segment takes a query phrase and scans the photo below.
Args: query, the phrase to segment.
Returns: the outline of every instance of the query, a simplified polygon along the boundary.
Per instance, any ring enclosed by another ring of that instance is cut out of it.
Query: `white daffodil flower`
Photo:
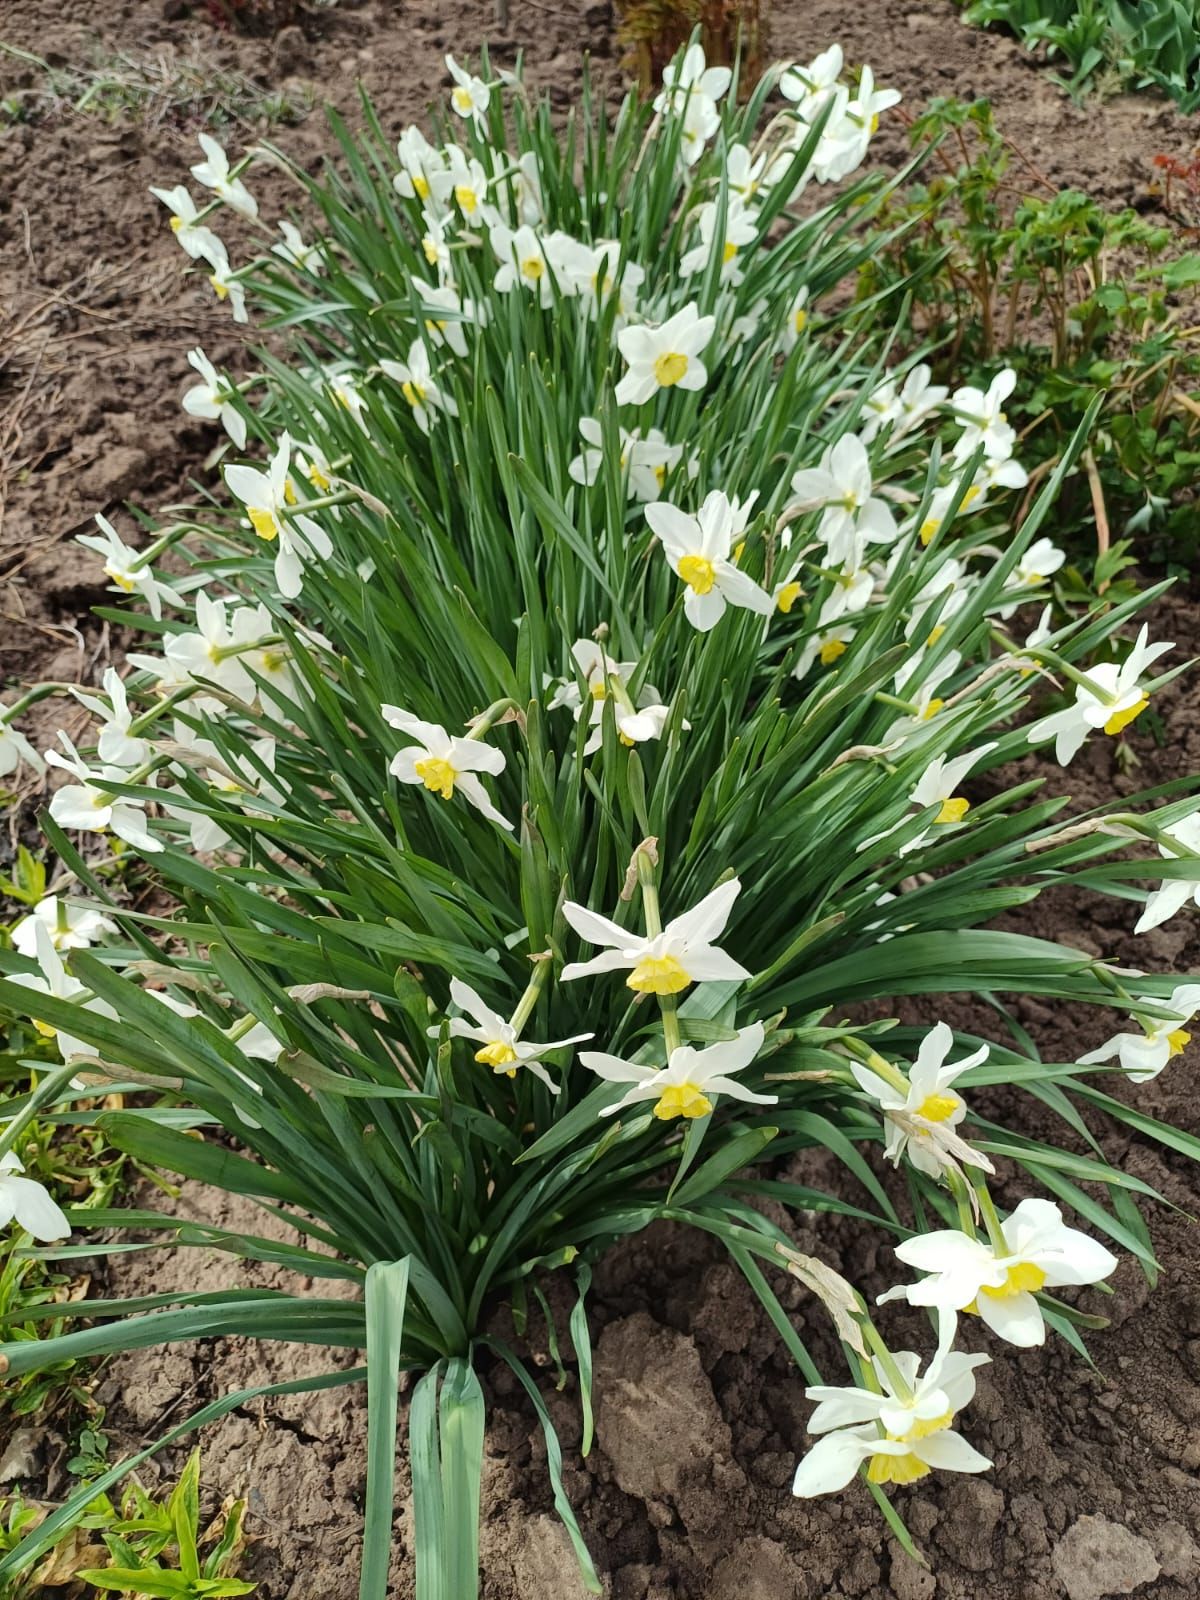
[[[798,505],[807,508],[825,508],[816,536],[827,546],[831,563],[841,566],[853,553],[856,539],[874,543],[893,543],[899,535],[892,511],[884,500],[874,495],[870,458],[861,438],[847,434],[827,449],[818,468],[797,470],[790,484]]]
[[[446,147],[448,185],[447,192],[457,206],[464,221],[469,225],[483,224],[489,227],[500,220],[493,206],[487,203],[491,181],[481,162],[455,145]],[[435,215],[427,219],[433,223],[444,223],[449,220]],[[445,180],[438,179],[438,186],[442,187]],[[426,248],[427,260],[430,254]]]
[[[214,599],[201,589],[195,596],[195,632],[171,634],[165,641],[161,681],[170,685],[203,681],[212,682],[248,704],[254,700],[255,688],[244,661],[247,646],[262,635],[254,631],[257,620],[256,607],[232,607],[225,599]],[[135,665],[153,667],[152,658],[131,658]]]
[[[71,772],[79,781],[59,788],[52,795],[49,812],[61,828],[84,832],[111,833],[144,853],[158,853],[164,846],[149,832],[144,809],[145,801],[122,795],[111,795],[99,786],[106,780],[122,785],[130,783],[130,773],[107,765],[93,771],[84,763],[67,735],[61,731],[57,734],[67,751],[65,756],[52,749],[46,752],[47,763]]]
[[[883,429],[889,429],[889,447],[917,427],[944,404],[949,393],[948,388],[931,383],[931,368],[923,362],[909,370],[902,383],[895,377],[888,378],[873,391],[864,404],[859,436],[864,443],[870,443]]]
[[[993,1464],[952,1428],[956,1414],[972,1401],[976,1388],[975,1369],[989,1362],[987,1355],[968,1355],[951,1349],[958,1324],[954,1314],[939,1313],[938,1345],[923,1376],[918,1355],[908,1351],[894,1353],[891,1364],[873,1356],[871,1363],[878,1389],[819,1385],[806,1389],[806,1398],[818,1402],[807,1431],[824,1435],[798,1464],[792,1493],[807,1498],[844,1489],[866,1462],[869,1483],[913,1483],[935,1470],[980,1473]]]
[[[542,178],[536,151],[528,150],[515,159],[508,151],[497,149],[490,152],[492,197],[502,213],[502,218],[515,227],[522,223],[536,225],[545,222],[546,210],[543,195]]]
[[[933,820],[935,825],[955,824],[961,822],[970,808],[970,802],[956,792],[963,779],[970,773],[982,758],[997,747],[994,741],[955,757],[939,756],[930,762],[910,795],[910,803],[917,809],[924,809],[936,805],[940,808]]]
[[[30,993],[73,1003],[87,993],[85,986],[68,974],[45,924],[38,918],[34,923],[34,953],[32,959],[36,960],[40,970],[37,974],[12,974],[8,981]],[[49,1023],[33,1016],[34,1025],[40,1035],[54,1040],[64,1064],[82,1056],[91,1056],[95,1053],[92,1046]],[[117,1014],[109,1004],[93,996],[82,1001],[80,1008],[115,1021]]]
[[[879,1105],[884,1117],[886,1132],[885,1156],[897,1166],[904,1155],[916,1169],[937,1177],[957,1160],[992,1171],[989,1158],[971,1149],[954,1131],[966,1116],[966,1103],[951,1085],[961,1074],[984,1061],[990,1050],[986,1044],[958,1062],[945,1064],[955,1040],[949,1025],[940,1021],[923,1039],[903,1087],[861,1063],[851,1062],[851,1071],[860,1088]]]
[[[744,205],[748,206],[754,203],[760,191],[768,187],[773,177],[781,176],[784,168],[773,174],[765,152],[756,158],[746,144],[736,142],[727,149],[725,160],[725,184],[731,195]]]
[[[276,584],[284,598],[293,598],[302,591],[304,566],[313,558],[324,560],[332,556],[332,544],[328,535],[309,517],[290,508],[296,504],[295,488],[290,476],[291,441],[286,431],[280,438],[266,472],[240,464],[225,466],[224,475],[228,488],[246,508],[250,525],[259,538],[276,546],[274,569]]]
[[[554,304],[556,296],[569,292],[566,284],[556,276],[552,262],[548,255],[546,242],[527,224],[514,231],[502,222],[495,222],[490,231],[490,244],[499,264],[493,280],[496,291],[504,294],[520,286],[535,296],[541,306],[549,307]]]
[[[725,96],[732,81],[731,69],[724,66],[708,67],[703,47],[698,43],[692,43],[678,60],[672,60],[663,70],[661,91],[655,100],[653,109],[661,113],[678,108],[684,100],[697,93],[715,103]]]
[[[478,306],[469,298],[464,300],[452,284],[433,285],[413,275],[411,280],[412,286],[427,313],[424,328],[435,348],[446,346],[457,356],[465,358],[468,352],[467,328],[484,326],[487,319],[487,305]],[[441,311],[448,312],[448,316],[438,316]]]
[[[784,355],[790,354],[796,347],[808,326],[810,313],[808,304],[809,294],[807,286],[802,286],[797,292],[790,304],[780,337],[779,347]]]
[[[21,1176],[25,1168],[16,1153],[10,1150],[0,1157],[0,1228],[13,1223],[39,1241],[51,1242],[68,1237],[72,1229],[64,1213],[40,1182]]]
[[[1167,879],[1148,896],[1142,913],[1134,929],[1135,934],[1146,932],[1166,922],[1190,901],[1200,907],[1200,861],[1196,863],[1197,879]],[[1169,860],[1193,855],[1200,856],[1200,810],[1173,823],[1162,831],[1167,842],[1159,842],[1160,856]]]
[[[28,765],[34,772],[40,774],[45,771],[45,763],[42,757],[26,737],[3,718],[4,707],[0,707],[0,778],[6,778],[17,772],[22,764]]]
[[[941,712],[946,700],[938,693],[945,683],[957,673],[962,659],[958,652],[950,651],[929,668],[919,687],[907,693],[913,710],[891,724],[884,735],[882,743],[887,746],[903,742],[925,728],[926,724]]]
[[[632,498],[645,504],[658,501],[667,475],[683,460],[683,446],[669,444],[661,430],[650,428],[643,437],[641,429],[627,430],[619,428],[620,464],[625,474],[629,493]],[[579,432],[585,443],[584,450],[569,463],[568,470],[573,481],[589,487],[595,483],[599,475],[603,459],[603,431],[599,419],[584,416],[579,423]]]
[[[455,113],[465,119],[471,119],[481,128],[486,127],[486,115],[490,102],[490,87],[482,80],[460,67],[451,53],[444,57],[446,67],[455,85],[450,94],[450,104]]]
[[[222,259],[226,252],[219,238],[211,229],[198,221],[200,213],[187,187],[180,185],[168,190],[151,187],[149,192],[162,202],[172,213],[170,226],[185,253],[193,260],[205,259],[211,263]]]
[[[1041,720],[1028,730],[1029,744],[1039,744],[1054,738],[1056,759],[1062,767],[1068,765],[1093,730],[1102,729],[1109,736],[1117,736],[1138,717],[1149,703],[1149,692],[1140,681],[1147,668],[1162,655],[1175,647],[1169,642],[1148,644],[1148,629],[1144,624],[1129,654],[1122,663],[1104,663],[1089,668],[1087,677],[1092,687],[1076,684],[1074,702]]]
[[[822,628],[807,636],[792,672],[792,677],[802,681],[808,674],[815,662],[819,660],[822,666],[831,666],[847,651],[855,636],[853,627],[847,624],[838,624],[828,628]]]
[[[731,502],[722,491],[711,491],[695,515],[661,501],[646,505],[645,515],[671,567],[685,584],[684,611],[690,624],[700,632],[710,631],[720,620],[728,605],[746,609],[765,617],[774,614],[775,600],[737,566],[731,554],[741,539],[753,508],[754,494],[745,503]]]
[[[537,1044],[521,1040],[513,1024],[488,1006],[473,988],[455,977],[450,984],[451,1001],[467,1016],[450,1018],[450,1037],[470,1039],[482,1046],[475,1053],[475,1060],[492,1068],[494,1074],[515,1078],[519,1068],[529,1071],[557,1096],[561,1089],[550,1076],[541,1058],[544,1054],[589,1040],[595,1035],[588,1033],[549,1043]],[[431,1027],[428,1031],[431,1038],[437,1038],[441,1028]]]
[[[394,189],[402,198],[416,198],[424,205],[440,206],[449,192],[447,159],[443,152],[431,145],[420,128],[411,124],[400,136],[397,151],[402,170],[393,180]]]
[[[244,287],[235,275],[223,245],[218,252],[209,255],[208,262],[212,269],[208,276],[210,284],[218,300],[222,302],[228,300],[234,322],[244,325],[248,320]]]
[[[188,361],[200,376],[202,381],[188,390],[183,397],[182,406],[189,415],[205,420],[219,420],[232,441],[240,450],[245,446],[247,431],[245,417],[232,401],[237,388],[218,373],[200,347],[188,352]]]
[[[876,586],[876,573],[866,562],[865,542],[856,535],[840,571],[835,577],[831,591],[822,604],[818,619],[819,625],[823,628],[845,616],[856,615],[868,606]]]
[[[894,1252],[903,1263],[929,1275],[914,1285],[899,1286],[878,1297],[880,1302],[903,1298],[913,1305],[976,1313],[1000,1338],[1025,1349],[1045,1343],[1046,1327],[1036,1293],[1042,1289],[1093,1284],[1109,1276],[1118,1266],[1117,1258],[1095,1239],[1064,1224],[1059,1206],[1042,1198],[1024,1199],[1002,1224],[1003,1246],[955,1229],[938,1230],[903,1242]]]
[[[29,959],[37,959],[38,944],[37,929],[39,925],[45,929],[55,950],[59,951],[90,947],[106,933],[117,933],[117,925],[95,906],[85,903],[67,901],[54,894],[39,900],[31,913],[22,918],[12,927],[11,934],[14,948]]]
[[[381,371],[399,385],[402,395],[409,406],[414,420],[422,433],[428,435],[440,412],[454,417],[459,413],[453,396],[442,389],[434,375],[428,352],[422,340],[417,339],[410,345],[406,362],[402,363],[381,357],[379,364]]]
[[[736,1039],[721,1042],[699,1049],[684,1044],[672,1050],[666,1068],[654,1068],[601,1052],[580,1052],[580,1063],[606,1081],[632,1085],[623,1098],[601,1110],[600,1116],[611,1116],[639,1104],[653,1101],[653,1116],[666,1122],[678,1117],[692,1119],[708,1115],[718,1094],[756,1105],[776,1105],[778,1096],[754,1093],[732,1077],[750,1065],[761,1050],[765,1032],[761,1021],[739,1030]]]
[[[271,253],[300,270],[315,275],[323,274],[327,265],[323,251],[319,246],[306,244],[298,228],[291,221],[283,220],[277,225],[284,237],[282,242],[271,246]]]
[[[482,773],[498,775],[506,766],[504,752],[479,740],[450,735],[444,727],[420,719],[404,709],[391,705],[383,705],[381,710],[388,723],[415,742],[397,753],[389,767],[390,773],[403,783],[423,785],[430,792],[448,801],[458,791],[489,820],[510,831],[514,825],[494,807],[478,775]]]
[[[337,407],[348,414],[363,431],[367,431],[366,415],[367,401],[359,385],[359,380],[352,371],[324,371],[320,376],[320,382]]]
[[[618,335],[618,347],[629,368],[616,386],[615,397],[618,405],[641,404],[651,399],[660,389],[675,387],[692,391],[702,389],[708,380],[707,368],[699,357],[711,340],[715,327],[714,316],[700,316],[695,303],[689,303],[667,321],[657,326],[644,325],[625,327]]]
[[[1048,538],[1042,538],[1035,541],[1022,555],[1004,583],[1004,593],[1022,592],[1040,587],[1067,561],[1066,553]],[[1027,599],[1027,595],[998,608],[998,615],[1007,621]]]
[[[185,602],[175,589],[157,579],[148,564],[143,562],[137,550],[125,544],[107,518],[97,512],[94,519],[101,531],[100,535],[77,535],[76,542],[104,557],[104,572],[115,588],[126,595],[138,593],[147,604],[151,614],[157,620],[161,618],[164,601],[180,607]]]
[[[208,277],[213,292],[220,301],[229,301],[229,308],[234,316],[234,322],[246,322],[246,291],[230,265],[225,246],[221,245],[218,251],[208,254],[208,265],[212,269]]]
[[[635,705],[628,691],[628,681],[637,669],[638,662],[614,662],[595,639],[580,639],[571,646],[571,654],[587,685],[586,703],[574,678],[561,680],[546,709],[569,707],[578,723],[585,703],[589,706],[589,724],[592,730],[583,750],[584,755],[594,754],[602,746],[604,709],[607,702],[612,704],[618,739],[627,746],[660,738],[671,709],[661,702],[658,691],[651,685],[644,684]]]
[[[613,303],[615,330],[620,333],[636,310],[639,292],[645,278],[645,268],[622,255],[621,243],[615,240],[600,240],[588,245],[559,232],[546,237],[546,250],[558,280],[580,299],[589,316],[596,317],[603,306]]]
[[[986,392],[972,386],[959,387],[950,400],[951,407],[963,429],[953,447],[953,456],[956,461],[966,461],[981,445],[989,459],[1005,460],[1012,454],[1016,439],[1015,429],[1007,422],[1003,406],[1016,387],[1017,375],[1013,369],[1005,368],[993,378]]]
[[[1186,984],[1176,987],[1168,998],[1161,1000],[1147,997],[1147,1001],[1169,1014],[1163,1017],[1134,1016],[1144,1029],[1142,1033],[1120,1032],[1097,1049],[1079,1058],[1078,1065],[1090,1065],[1117,1058],[1132,1082],[1142,1082],[1156,1077],[1173,1058],[1183,1053],[1193,1036],[1184,1028],[1200,1008],[1200,985]]]
[[[717,103],[728,91],[732,78],[731,69],[722,66],[708,67],[702,45],[693,42],[679,59],[668,64],[663,70],[662,87],[653,104],[654,111],[660,115],[673,115],[683,118],[681,154],[686,165],[693,165],[699,158],[708,142],[721,126]]]
[[[151,748],[148,741],[131,733],[135,712],[129,705],[124,683],[116,669],[109,666],[104,673],[101,687],[108,698],[109,704],[73,686],[71,692],[102,724],[97,743],[97,751],[100,761],[111,767],[130,768],[140,766],[148,760]]]
[[[816,121],[824,107],[837,88],[844,68],[844,55],[841,45],[835,44],[820,54],[808,65],[790,64],[783,69],[779,84],[780,94],[796,106],[796,114],[805,122],[810,124]]]
[[[231,178],[229,160],[223,147],[207,133],[202,132],[197,136],[206,160],[190,167],[191,175],[204,187],[210,190],[225,204],[242,215],[252,220],[258,217],[258,204],[246,188],[240,177]]]
[[[608,947],[588,961],[568,963],[561,972],[562,981],[619,970],[629,970],[626,986],[638,993],[674,995],[696,982],[742,980],[751,974],[712,942],[722,934],[741,886],[735,877],[718,886],[688,911],[670,920],[660,933],[652,936],[635,933],[573,901],[565,902],[562,909],[569,926],[586,942]]]
[[[743,248],[754,243],[758,232],[756,216],[746,205],[730,195],[726,206],[723,235],[718,238],[717,229],[720,218],[720,207],[717,201],[705,201],[694,214],[699,233],[699,241],[680,258],[680,271],[688,276],[705,271],[715,252],[721,255],[720,282],[735,288],[744,278],[740,256]]]

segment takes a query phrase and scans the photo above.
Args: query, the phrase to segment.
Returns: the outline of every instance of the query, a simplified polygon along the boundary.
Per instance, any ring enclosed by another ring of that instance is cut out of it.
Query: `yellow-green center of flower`
[[[50,1025],[36,1018],[32,1018],[35,1028],[40,1035],[45,1038],[50,1039],[55,1037],[57,1033],[57,1029]]]
[[[928,518],[921,526],[919,534],[920,540],[923,546],[928,546],[940,528],[941,524],[941,519]]]
[[[924,709],[920,714],[920,720],[930,720],[940,712],[943,708],[945,703],[942,698],[932,697],[929,701]]]
[[[970,802],[964,797],[959,796],[948,798],[942,801],[939,811],[934,820],[938,824],[956,823],[961,821],[970,807]]]
[[[185,225],[184,219],[178,215],[174,215],[170,220],[170,227],[173,232],[179,233]]]
[[[683,580],[696,594],[703,595],[710,593],[714,587],[716,579],[716,571],[714,563],[707,557],[697,554],[688,554],[681,559],[678,566],[678,573]]]
[[[917,1481],[930,1473],[932,1469],[914,1454],[910,1452],[903,1455],[878,1454],[871,1457],[867,1474],[868,1481],[875,1484],[895,1483],[902,1485]]]
[[[473,97],[468,87],[459,84],[452,92],[452,99],[455,109],[465,116],[473,110]]]
[[[210,282],[218,299],[222,301],[228,296],[229,290],[228,285],[223,281],[215,273],[210,276]]]
[[[917,1108],[916,1115],[929,1122],[945,1122],[954,1115],[961,1103],[960,1098],[955,1094],[946,1094],[934,1093],[926,1097]]]
[[[1040,1290],[1046,1282],[1047,1274],[1042,1268],[1031,1262],[1020,1262],[1006,1269],[1004,1281],[1000,1286],[982,1286],[979,1292],[993,1299],[1007,1299],[1022,1293],[1031,1293]]]
[[[104,570],[106,574],[117,587],[126,593],[132,593],[135,587],[134,581],[127,575],[119,572],[110,567],[106,566]]]
[[[473,215],[478,207],[478,197],[476,192],[470,185],[457,185],[454,192],[456,200],[463,211],[469,215]]]
[[[1183,1029],[1176,1029],[1166,1035],[1169,1048],[1169,1059],[1182,1054],[1191,1039],[1191,1034]]]
[[[278,537],[279,529],[278,521],[273,511],[259,507],[250,507],[248,511],[249,519],[255,532],[261,540],[270,541]]]
[[[847,642],[841,639],[831,638],[823,642],[819,649],[819,659],[823,665],[830,665],[844,654],[848,647]]]
[[[541,256],[535,255],[523,259],[520,264],[522,275],[527,279],[533,282],[539,282],[545,273],[545,263]]]
[[[426,199],[430,192],[430,187],[428,181],[423,175],[418,173],[413,175],[411,180],[414,192],[418,198]]]
[[[315,463],[310,463],[306,469],[306,475],[313,486],[321,491],[327,491],[331,486],[331,478]]]
[[[634,968],[627,979],[627,986],[640,993],[652,993],[658,995],[673,995],[687,987],[693,981],[678,959],[674,955],[644,956]]]
[[[692,1119],[707,1115],[712,1109],[711,1102],[699,1087],[690,1083],[667,1086],[654,1107],[654,1116],[661,1120],[671,1120],[677,1117]]]
[[[1120,733],[1141,714],[1149,703],[1149,695],[1142,694],[1135,704],[1128,708],[1114,712],[1105,723],[1103,731],[1110,736],[1114,736]]]
[[[436,265],[439,259],[439,251],[437,241],[431,236],[425,236],[422,242],[425,256],[429,265]]]
[[[808,318],[808,312],[804,307],[798,307],[793,314],[793,321],[795,333],[799,335],[803,332],[807,324]]]
[[[733,242],[727,240],[724,246],[723,253],[723,261],[726,265],[738,255],[738,246]]]
[[[431,756],[414,764],[414,770],[426,788],[441,795],[444,800],[452,797],[457,772],[447,760]]]
[[[656,380],[661,387],[674,386],[684,377],[688,369],[689,360],[687,355],[676,352],[664,352],[657,356],[654,362],[654,372]]]
[[[506,1042],[498,1040],[485,1045],[475,1053],[475,1061],[492,1067],[497,1072],[510,1070],[510,1075],[515,1076],[515,1071],[510,1065],[518,1060],[517,1051]]]
[[[793,581],[783,585],[776,598],[778,609],[785,614],[789,614],[796,600],[804,593],[799,582]]]
[[[413,380],[408,380],[401,384],[401,390],[405,399],[414,410],[424,406],[427,394],[427,390],[425,386]]]

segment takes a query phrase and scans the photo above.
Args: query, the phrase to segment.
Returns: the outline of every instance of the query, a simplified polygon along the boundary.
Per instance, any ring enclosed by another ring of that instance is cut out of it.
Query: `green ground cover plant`
[[[975,0],[967,6],[966,20],[982,26],[1001,25],[1011,29],[1029,48],[1045,48],[1049,60],[1062,61],[1068,72],[1063,84],[1074,94],[1093,86],[1152,87],[1176,100],[1187,115],[1200,108],[1200,20],[1192,0]]]
[[[912,308],[908,337],[944,381],[962,373],[984,388],[1002,368],[1017,371],[1019,381],[1008,407],[1034,485],[1062,459],[1089,408],[1099,402],[1097,421],[1056,509],[1057,537],[1088,576],[1095,556],[1103,558],[1094,580],[1104,587],[1117,575],[1128,552],[1189,574],[1198,555],[1194,487],[1200,457],[1200,255],[1183,249],[1174,227],[1146,220],[1131,209],[1112,213],[1080,191],[1055,191],[998,127],[989,101],[936,100],[910,125],[913,144],[926,153],[919,179],[894,195],[885,212],[893,240],[863,267],[860,284],[869,322],[891,326],[877,311],[883,290],[908,287]],[[1087,580],[1072,572],[1073,593]]]

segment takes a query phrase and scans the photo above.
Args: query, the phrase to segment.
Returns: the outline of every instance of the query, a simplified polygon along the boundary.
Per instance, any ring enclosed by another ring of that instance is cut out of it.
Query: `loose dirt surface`
[[[1084,1296],[1112,1325],[1092,1338],[1095,1371],[1058,1346],[1019,1355],[998,1349],[965,1422],[971,1439],[997,1462],[986,1479],[931,1479],[895,1497],[932,1567],[916,1567],[891,1542],[864,1491],[805,1505],[789,1496],[790,1474],[805,1443],[802,1387],[746,1285],[711,1242],[660,1226],[613,1252],[598,1268],[591,1312],[596,1355],[597,1445],[580,1463],[576,1377],[555,1392],[541,1327],[527,1336],[567,1458],[567,1487],[612,1600],[1085,1600],[1128,1594],[1190,1600],[1200,1588],[1200,1280],[1193,1220],[1200,1182],[1192,1165],[1119,1129],[1097,1127],[1107,1155],[1166,1195],[1150,1220],[1165,1279],[1153,1297],[1131,1261],[1121,1264],[1114,1297]],[[182,277],[180,256],[148,187],[184,181],[204,103],[220,102],[220,135],[232,146],[267,131],[264,107],[272,94],[297,111],[328,98],[353,117],[361,79],[393,134],[446,88],[443,51],[469,55],[486,39],[500,66],[524,52],[529,78],[566,108],[589,49],[605,86],[618,82],[606,3],[511,1],[511,26],[497,29],[492,8],[469,0],[447,17],[427,1],[313,9],[269,40],[226,34],[176,0],[9,0],[0,17],[0,40],[40,56],[54,72],[0,55],[0,676],[93,681],[121,642],[87,614],[104,596],[98,562],[70,541],[100,510],[123,520],[126,502],[155,509],[183,495],[215,438],[179,410],[192,345],[236,367],[239,340],[201,281]],[[1007,39],[964,29],[950,0],[871,0],[858,8],[787,0],[773,13],[773,52],[805,59],[837,38],[917,109],[932,95],[990,95],[1003,127],[1049,179],[1145,209],[1154,153],[1186,153],[1196,133],[1165,103],[1128,97],[1077,109]],[[261,1600],[353,1600],[363,1477],[364,1399],[354,1389],[248,1407],[207,1432],[204,1478],[215,1494],[248,1492]],[[483,1540],[486,1600],[575,1600],[584,1593],[551,1505],[539,1428],[510,1375],[492,1370]],[[215,1394],[337,1364],[320,1351],[221,1342],[116,1361],[100,1382],[116,1447],[137,1445]],[[1132,781],[1114,771],[1109,741],[1095,741],[1070,772],[1079,799],[1142,787],[1200,767],[1200,727],[1187,689],[1162,695],[1163,747],[1138,723],[1132,743],[1145,765]],[[1133,908],[1058,895],[1039,904],[1040,932],[1127,963]],[[153,1252],[110,1273],[113,1293],[279,1280],[196,1252]],[[872,1293],[895,1275],[882,1240],[852,1224],[799,1218],[799,1239]],[[1070,1059],[1111,1031],[1102,1018],[1067,1018],[1029,1000],[1018,1011],[1049,1059]],[[1193,1069],[1185,1061],[1137,1092],[1140,1108],[1197,1132]],[[1140,942],[1136,959],[1146,966],[1200,967],[1194,923],[1183,918]],[[180,1210],[226,1226],[270,1229],[226,1197],[190,1189]],[[327,138],[316,111],[268,130],[291,154],[316,162]],[[794,1320],[831,1376],[839,1362],[823,1321],[793,1288]],[[406,1475],[401,1451],[396,1595],[413,1592]],[[174,86],[107,113],[114,78],[129,79],[131,59],[143,77]],[[1156,630],[1195,652],[1194,607],[1167,606]],[[1049,1133],[1045,1108],[1030,1100],[997,1108]],[[270,174],[255,177],[267,213],[282,214],[287,196]],[[888,1333],[925,1342],[920,1321],[894,1310]],[[198,108],[181,105],[180,77],[199,71]],[[881,160],[902,160],[903,136],[884,131]],[[53,1489],[58,1455],[51,1437],[42,1452]],[[951,1019],[994,1031],[994,1014]],[[548,1284],[563,1334],[567,1310]],[[57,711],[30,728],[46,737]],[[9,120],[16,95],[29,120]]]

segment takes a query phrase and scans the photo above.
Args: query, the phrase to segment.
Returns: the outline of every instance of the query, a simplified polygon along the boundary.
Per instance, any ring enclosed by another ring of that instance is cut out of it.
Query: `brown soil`
[[[591,1318],[597,1347],[597,1447],[579,1463],[576,1384],[545,1396],[563,1438],[568,1488],[612,1600],[1059,1600],[1130,1594],[1186,1600],[1200,1592],[1200,1282],[1193,1220],[1200,1178],[1186,1161],[1108,1128],[1105,1151],[1168,1197],[1151,1220],[1165,1281],[1154,1296],[1129,1261],[1117,1276],[1108,1332],[1094,1336],[1095,1371],[1063,1349],[995,1355],[967,1421],[973,1441],[997,1461],[987,1478],[930,1480],[897,1498],[933,1569],[915,1567],[887,1537],[864,1491],[807,1505],[791,1499],[788,1479],[805,1442],[803,1389],[744,1283],[709,1241],[660,1226],[613,1252],[598,1268]],[[116,641],[87,612],[103,596],[97,561],[70,542],[96,511],[168,503],[200,468],[214,437],[180,412],[188,348],[200,341],[217,362],[238,359],[232,327],[180,273],[180,258],[147,187],[184,178],[200,120],[153,104],[107,117],[37,103],[42,72],[0,54],[0,97],[31,95],[32,120],[10,125],[0,110],[0,360],[0,675],[94,680]],[[444,88],[443,50],[469,55],[484,38],[501,66],[523,50],[530,78],[566,106],[589,48],[607,82],[616,81],[606,0],[512,0],[510,30],[497,30],[490,5],[461,0],[449,21],[427,0],[315,9],[269,42],[220,32],[177,0],[7,0],[0,37],[59,66],[89,66],[122,52],[235,69],[298,103],[328,97],[353,115],[358,79],[372,92],[386,128],[396,132]],[[836,38],[917,108],[930,94],[990,95],[1005,129],[1054,182],[1086,188],[1111,203],[1147,206],[1151,156],[1186,150],[1195,132],[1158,100],[1125,98],[1077,109],[1005,39],[964,29],[950,0],[873,0],[855,9],[825,0],[782,0],[772,19],[774,52],[806,58]],[[204,1477],[215,1493],[248,1492],[262,1600],[352,1600],[363,1477],[364,1398],[352,1389],[247,1408],[207,1432]],[[530,1410],[506,1371],[484,1370],[491,1403],[483,1539],[486,1600],[572,1600],[584,1594],[551,1507],[542,1442]],[[251,1347],[234,1340],[115,1361],[100,1381],[116,1446],[134,1446],[216,1393],[333,1365],[320,1351]],[[1134,738],[1144,766],[1135,783],[1116,776],[1099,741],[1070,771],[1081,799],[1198,770],[1200,727],[1184,687],[1162,696],[1166,744]],[[114,1293],[274,1279],[195,1252],[153,1252],[110,1273]],[[1127,957],[1131,909],[1059,895],[1040,904],[1041,931],[1111,957]],[[879,1239],[850,1224],[800,1219],[802,1241],[870,1290],[891,1276]],[[1019,1013],[1051,1059],[1070,1059],[1109,1030],[1026,1001]],[[1186,1064],[1139,1090],[1140,1106],[1196,1132],[1198,1118]],[[1182,919],[1139,945],[1140,962],[1181,969],[1200,964],[1190,925]],[[264,1225],[227,1197],[189,1189],[180,1209],[232,1227]],[[797,1290],[792,1313],[827,1371],[838,1371],[838,1353]],[[272,136],[307,161],[325,145],[317,112]],[[411,1595],[410,1523],[401,1512],[396,1593]],[[1192,610],[1165,608],[1159,632],[1194,643]],[[52,1492],[62,1489],[61,1452],[49,1436],[42,1451]],[[252,108],[225,130],[232,143],[263,130]],[[1020,1106],[1023,1127],[1041,1128],[1046,1114],[1033,1100]],[[532,1325],[528,1343],[545,1367],[544,1333]],[[881,157],[899,160],[904,140],[892,133]],[[46,737],[56,712],[30,728]]]

